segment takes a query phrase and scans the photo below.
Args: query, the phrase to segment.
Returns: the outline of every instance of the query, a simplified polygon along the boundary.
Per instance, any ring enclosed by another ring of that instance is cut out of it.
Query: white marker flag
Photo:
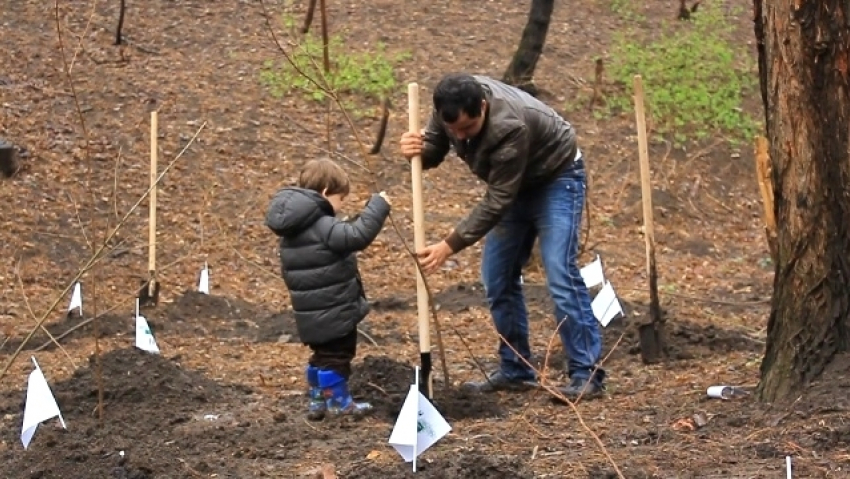
[[[622,307],[610,282],[606,281],[603,287],[592,301],[591,305],[594,315],[603,327],[606,327],[612,319],[623,313]]]
[[[59,408],[47,382],[34,357],[32,357],[35,368],[29,375],[25,406],[23,420],[21,438],[24,447],[26,450],[37,428],[40,423],[58,416],[61,424],[63,428],[67,429]]]
[[[594,261],[580,269],[580,273],[587,287],[591,288],[603,283],[605,279],[601,259],[598,253]]]
[[[418,379],[419,375],[417,366],[416,371],[416,382],[411,387],[402,407],[388,442],[396,449],[406,462],[413,462],[413,471],[416,472],[416,461],[417,457],[451,431],[451,427],[429,401],[419,390]]]
[[[209,295],[210,290],[209,281],[210,282],[208,265],[205,263],[204,267],[201,271],[199,280],[198,291],[201,293]]]
[[[74,287],[68,310],[69,315],[75,308],[78,308],[81,318],[83,314],[82,305],[82,299],[81,286],[80,282],[77,282]]]
[[[155,339],[145,318],[140,315],[136,315],[136,325],[135,346],[138,348],[151,353],[157,354],[161,353],[156,343]]]

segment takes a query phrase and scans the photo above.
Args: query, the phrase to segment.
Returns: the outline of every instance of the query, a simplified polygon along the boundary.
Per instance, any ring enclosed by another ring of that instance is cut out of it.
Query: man
[[[577,265],[579,234],[586,184],[584,162],[572,126],[551,108],[521,90],[487,77],[450,73],[438,82],[433,94],[433,112],[426,127],[421,133],[409,132],[402,135],[400,142],[401,151],[408,159],[421,154],[424,169],[438,167],[453,146],[456,153],[488,187],[483,199],[444,240],[416,252],[425,273],[433,273],[452,255],[486,237],[481,267],[482,280],[495,327],[504,340],[499,345],[500,368],[484,381],[466,383],[465,387],[482,392],[501,390],[526,390],[539,386],[534,370],[526,363],[531,358],[527,312],[520,279],[522,268],[529,260],[534,242],[538,238],[549,291],[555,305],[555,321],[568,359],[569,385],[559,390],[568,398],[600,396],[604,390],[605,371],[597,366],[601,351],[601,335],[590,305],[590,297]]]

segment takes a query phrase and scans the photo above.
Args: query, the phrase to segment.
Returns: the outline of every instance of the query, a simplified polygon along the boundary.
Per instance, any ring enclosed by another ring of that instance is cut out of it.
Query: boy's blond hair
[[[298,181],[298,186],[302,188],[309,189],[322,193],[327,196],[333,195],[337,195],[347,196],[350,192],[350,181],[346,172],[339,164],[328,158],[321,158],[308,161],[300,173]]]

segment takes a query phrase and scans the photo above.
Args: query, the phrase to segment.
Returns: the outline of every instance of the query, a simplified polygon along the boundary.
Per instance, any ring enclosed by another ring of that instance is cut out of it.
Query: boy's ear
[[[321,196],[327,197],[326,192],[327,192],[327,188],[326,188],[324,189],[323,189],[321,193],[323,195]]]

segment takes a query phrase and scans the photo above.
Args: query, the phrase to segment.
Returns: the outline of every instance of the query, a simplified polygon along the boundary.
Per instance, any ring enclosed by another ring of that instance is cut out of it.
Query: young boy
[[[273,198],[267,211],[266,224],[280,239],[280,252],[282,276],[290,294],[299,337],[312,351],[306,370],[310,399],[308,417],[312,420],[322,420],[327,412],[333,414],[365,414],[371,410],[370,403],[355,403],[348,389],[352,361],[356,354],[357,326],[368,314],[369,308],[358,269],[355,253],[368,247],[380,232],[390,212],[390,205],[385,193],[374,194],[356,220],[349,222],[339,220],[335,217],[351,188],[347,173],[336,163],[328,159],[309,160],[300,174],[297,186],[280,189]]]

